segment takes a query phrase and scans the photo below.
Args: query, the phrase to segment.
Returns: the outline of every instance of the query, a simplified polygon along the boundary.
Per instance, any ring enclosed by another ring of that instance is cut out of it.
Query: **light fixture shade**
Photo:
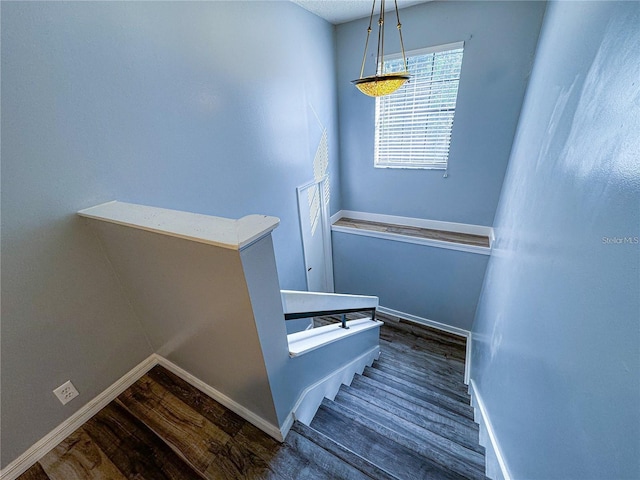
[[[377,75],[361,78],[351,81],[362,93],[372,97],[377,97],[387,95],[392,93],[399,89],[410,77],[408,73],[391,73],[393,74]]]

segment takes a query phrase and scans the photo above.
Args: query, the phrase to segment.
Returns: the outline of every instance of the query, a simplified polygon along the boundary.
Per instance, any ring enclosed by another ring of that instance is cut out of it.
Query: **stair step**
[[[465,365],[461,361],[436,355],[424,350],[418,346],[409,346],[396,343],[387,340],[381,336],[380,341],[380,345],[382,349],[387,351],[389,354],[402,357],[406,356],[418,362],[426,362],[431,364],[436,368],[445,370],[464,375]]]
[[[441,418],[441,423],[455,422],[465,427],[479,432],[479,428],[472,418],[458,414],[429,401],[416,396],[411,392],[407,392],[399,390],[394,386],[380,381],[380,380],[362,375],[356,375],[350,385],[355,388],[365,388],[375,392],[376,395],[390,402],[392,402],[414,411],[427,418],[431,418],[435,415]]]
[[[352,419],[366,425],[387,437],[446,468],[451,469],[461,474],[472,478],[476,475],[483,476],[484,462],[483,453],[474,451],[451,440],[419,426],[365,401],[346,392],[340,391],[336,397],[331,407]]]
[[[437,405],[452,412],[473,420],[473,408],[469,405],[463,404],[449,397],[438,392],[412,383],[397,376],[379,370],[371,367],[366,367],[363,372],[363,376],[372,378],[413,396]]]
[[[348,464],[374,479],[379,480],[398,480],[398,478],[385,471],[369,461],[340,444],[321,432],[300,422],[296,421],[291,430],[306,438]]]
[[[412,354],[405,354],[395,351],[383,348],[380,353],[380,358],[394,365],[399,365],[408,370],[412,370],[420,373],[425,372],[446,379],[450,384],[464,387],[464,368],[458,368],[458,365],[452,366],[447,362],[420,355],[419,351]],[[397,358],[403,358],[400,363]]]
[[[341,458],[328,451],[317,444],[310,439],[296,431],[290,431],[284,444],[293,449],[292,454],[282,457],[287,459],[297,454],[307,462],[307,467],[302,470],[294,469],[288,470],[283,464],[276,473],[286,478],[291,478],[296,480],[304,478],[311,480],[319,478],[328,478],[346,480],[370,480],[370,476],[353,466],[344,462]]]
[[[433,361],[429,359],[420,358],[404,354],[398,354],[398,352],[387,348],[384,346],[381,348],[380,359],[395,365],[402,365],[409,369],[413,369],[417,371],[426,370],[447,379],[450,383],[459,385],[464,388],[464,369],[451,366],[445,363]]]
[[[380,434],[361,423],[352,421],[333,409],[326,407],[331,401],[325,399],[320,407],[310,426],[356,453],[387,472],[402,480],[406,479],[443,480],[459,480],[465,477],[454,472],[447,471],[437,464],[408,449],[389,438]]]
[[[457,348],[466,349],[466,338],[462,336],[446,332],[424,325],[402,319],[398,317],[380,312],[377,312],[377,319],[383,321],[388,327],[420,337],[423,337],[431,340],[435,340],[445,345],[449,348]]]
[[[357,385],[352,386],[343,386],[340,391],[339,395],[343,392],[362,400],[386,411],[388,415],[394,416],[401,420],[415,425],[420,428],[428,430],[433,433],[461,445],[466,448],[484,455],[484,448],[479,445],[479,436],[477,430],[462,425],[454,421],[428,411],[430,416],[422,415],[416,412],[416,409],[390,401],[384,396],[379,395],[374,389]]]
[[[449,360],[453,360],[464,363],[466,352],[466,348],[452,348],[436,340],[421,336],[417,336],[411,333],[399,332],[394,329],[387,328],[381,330],[380,338],[388,341],[392,343],[400,343],[425,350],[433,354]]]
[[[386,402],[394,403],[415,412],[419,415],[437,422],[447,424],[458,424],[465,428],[477,433],[479,429],[478,425],[470,418],[461,416],[449,410],[400,390],[372,378],[360,375],[356,375],[351,383],[351,387],[373,393],[380,398],[384,398]]]
[[[441,377],[428,371],[418,371],[405,368],[400,364],[390,365],[388,361],[384,360],[378,360],[371,367],[411,383],[422,387],[427,388],[444,395],[448,396],[457,401],[470,405],[470,397],[467,392],[461,389],[460,386],[455,386]]]

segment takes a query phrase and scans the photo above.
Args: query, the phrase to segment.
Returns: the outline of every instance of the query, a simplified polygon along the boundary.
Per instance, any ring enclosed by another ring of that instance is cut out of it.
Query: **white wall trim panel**
[[[350,385],[353,378],[356,373],[361,374],[366,366],[370,366],[379,357],[380,351],[380,346],[375,346],[338,370],[328,375],[314,384],[306,388],[301,394],[293,408],[290,422],[292,425],[295,418],[306,425],[309,425],[324,398],[334,399],[342,384]]]
[[[511,480],[511,476],[494,430],[489,416],[482,398],[473,379],[469,384],[469,392],[474,410],[474,421],[479,424],[480,430],[480,444],[485,447],[485,454],[486,476],[493,480]]]
[[[86,404],[12,462],[0,472],[0,480],[14,480],[43,457],[63,440],[81,426],[134,383],[158,363],[158,354],[152,354],[147,358]]]
[[[466,252],[487,255],[491,255],[491,247],[484,247],[424,238],[416,237],[394,233],[352,228],[334,225],[335,222],[341,218],[346,218],[422,228],[485,236],[489,238],[490,246],[493,242],[494,236],[492,227],[483,226],[414,218],[345,210],[341,210],[331,217],[332,231],[389,240]]]

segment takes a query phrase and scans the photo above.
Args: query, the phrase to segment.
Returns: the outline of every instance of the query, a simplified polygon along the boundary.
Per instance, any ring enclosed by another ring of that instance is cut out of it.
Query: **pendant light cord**
[[[372,30],[372,21],[375,8],[375,6],[376,0],[373,0],[372,8],[370,16],[370,20],[369,25],[367,29],[367,35],[365,45],[361,69],[360,78],[363,78],[365,65],[369,39],[370,38],[370,34]]]
[[[399,14],[398,9],[397,0],[394,0],[395,4],[395,8],[397,20],[397,27],[399,34],[400,41],[402,54],[405,70],[405,72],[408,72],[408,63],[406,58],[405,51],[402,34],[402,26],[399,18]]]
[[[378,22],[378,47],[376,59],[376,75],[382,75],[384,72],[384,16],[385,0],[381,0],[380,10],[380,14]]]

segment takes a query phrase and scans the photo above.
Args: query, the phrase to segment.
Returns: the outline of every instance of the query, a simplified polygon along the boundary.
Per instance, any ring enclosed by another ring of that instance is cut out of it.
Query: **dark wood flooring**
[[[484,479],[484,449],[478,445],[478,431],[463,381],[465,341],[461,338],[380,314],[379,318],[386,322],[381,331],[381,356],[348,386],[343,386],[334,400],[324,400],[310,426],[296,422],[284,443],[279,443],[238,416],[163,368],[157,366],[56,447],[18,479],[23,480],[124,479],[372,479]]]
[[[402,225],[362,220],[343,217],[337,220],[333,225],[361,230],[365,230],[389,233],[427,239],[490,248],[490,243],[489,237],[480,235],[462,233]]]

